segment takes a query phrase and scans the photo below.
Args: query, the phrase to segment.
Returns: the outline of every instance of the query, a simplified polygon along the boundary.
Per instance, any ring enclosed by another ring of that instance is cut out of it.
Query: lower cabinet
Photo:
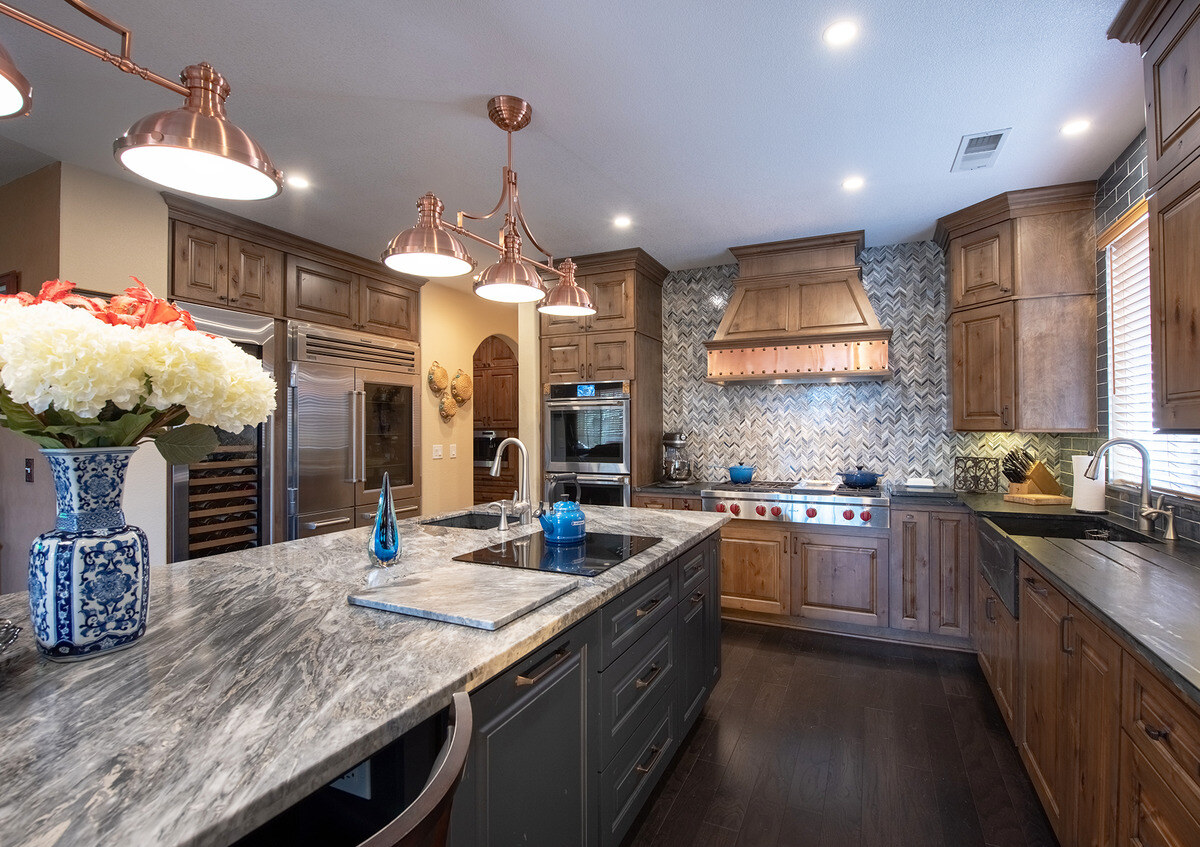
[[[970,633],[970,610],[971,602],[970,513],[966,510],[935,509],[912,507],[890,509],[891,534],[889,557],[890,602],[889,619],[891,628],[966,638]]]
[[[1020,738],[1018,702],[1018,622],[980,572],[975,573],[975,605],[973,615],[973,632],[980,665],[1011,735],[1015,739]]]
[[[792,532],[791,569],[791,614],[798,617],[879,627],[888,627],[888,538],[848,533]]]
[[[449,843],[455,847],[528,844],[535,845],[616,847],[627,832],[705,704],[720,673],[719,548],[715,535],[684,553],[472,693],[475,727],[467,768],[455,798]]]
[[[789,531],[773,525],[744,521],[727,523],[721,530],[721,581],[722,605],[728,608],[773,614],[787,614],[789,610],[788,589],[789,560],[791,535]]]
[[[1113,844],[1116,825],[1116,788],[1121,686],[1121,648],[1024,561],[1020,566],[1019,668],[1023,715],[1018,749],[1057,836],[1062,844]]]

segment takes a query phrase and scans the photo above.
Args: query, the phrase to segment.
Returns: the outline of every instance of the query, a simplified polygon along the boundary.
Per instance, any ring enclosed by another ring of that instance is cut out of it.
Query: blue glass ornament
[[[401,542],[390,484],[389,474],[384,472],[375,522],[368,544],[368,553],[373,565],[379,567],[388,567],[394,564],[401,552]]]

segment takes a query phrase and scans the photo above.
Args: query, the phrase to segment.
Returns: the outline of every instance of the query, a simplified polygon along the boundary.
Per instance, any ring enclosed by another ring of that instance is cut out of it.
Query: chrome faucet
[[[1149,534],[1153,532],[1156,517],[1167,513],[1163,510],[1151,508],[1150,499],[1151,488],[1150,477],[1150,457],[1147,448],[1138,441],[1125,438],[1114,438],[1106,441],[1097,449],[1095,455],[1085,472],[1086,477],[1093,480],[1098,478],[1100,460],[1111,447],[1118,445],[1125,445],[1135,448],[1141,456],[1141,468],[1142,472],[1140,498],[1137,523],[1139,531]],[[1173,531],[1173,519],[1170,527]]]
[[[512,509],[512,514],[519,518],[520,526],[526,526],[532,523],[532,507],[529,491],[529,458],[527,448],[518,438],[508,437],[499,443],[489,474],[494,478],[500,475],[502,457],[505,450],[511,443],[518,448],[520,456],[520,463],[518,483],[518,489],[515,493]]]

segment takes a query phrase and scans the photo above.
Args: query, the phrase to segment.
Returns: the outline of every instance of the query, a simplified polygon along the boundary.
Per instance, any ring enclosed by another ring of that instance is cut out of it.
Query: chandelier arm
[[[490,247],[503,254],[503,246],[496,242],[491,241],[474,233],[460,225],[443,222],[444,227],[458,234]],[[566,274],[551,265],[542,263],[522,255],[521,260],[526,263],[554,274],[562,279]]]
[[[526,236],[534,247],[546,257],[552,270],[554,259],[552,254],[540,245],[530,228],[523,215],[518,197],[514,185],[514,202],[517,220],[520,224]]]
[[[464,219],[478,220],[480,221],[489,219],[496,214],[510,197],[509,189],[510,179],[509,174],[511,168],[505,167],[502,173],[502,191],[500,197],[494,207],[487,214],[481,215],[475,215],[462,211],[457,212],[458,225],[461,226]]]
[[[0,1],[0,13],[115,66],[122,71],[145,79],[183,96],[189,96],[190,90],[178,82],[168,79],[134,63],[130,57],[132,35],[131,31],[100,14],[79,0],[64,0],[70,5],[100,24],[122,36],[122,47],[119,55],[91,43],[47,22]]]

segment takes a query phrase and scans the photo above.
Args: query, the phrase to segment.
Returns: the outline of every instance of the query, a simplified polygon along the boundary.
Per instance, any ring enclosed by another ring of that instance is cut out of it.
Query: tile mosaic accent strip
[[[756,476],[763,479],[823,478],[858,465],[885,475],[892,484],[911,476],[927,476],[947,488],[953,482],[953,456],[964,455],[998,458],[1014,446],[1024,447],[1054,470],[1059,464],[1059,438],[1052,435],[999,433],[956,433],[949,430],[946,354],[944,257],[938,245],[928,241],[868,248],[860,254],[864,286],[883,326],[894,331],[889,353],[894,376],[891,381],[835,385],[718,385],[707,383],[704,341],[713,337],[730,297],[739,268],[734,264],[682,270],[667,275],[663,285],[664,429],[687,431],[697,478],[724,479],[726,466],[740,461],[757,466]]]

